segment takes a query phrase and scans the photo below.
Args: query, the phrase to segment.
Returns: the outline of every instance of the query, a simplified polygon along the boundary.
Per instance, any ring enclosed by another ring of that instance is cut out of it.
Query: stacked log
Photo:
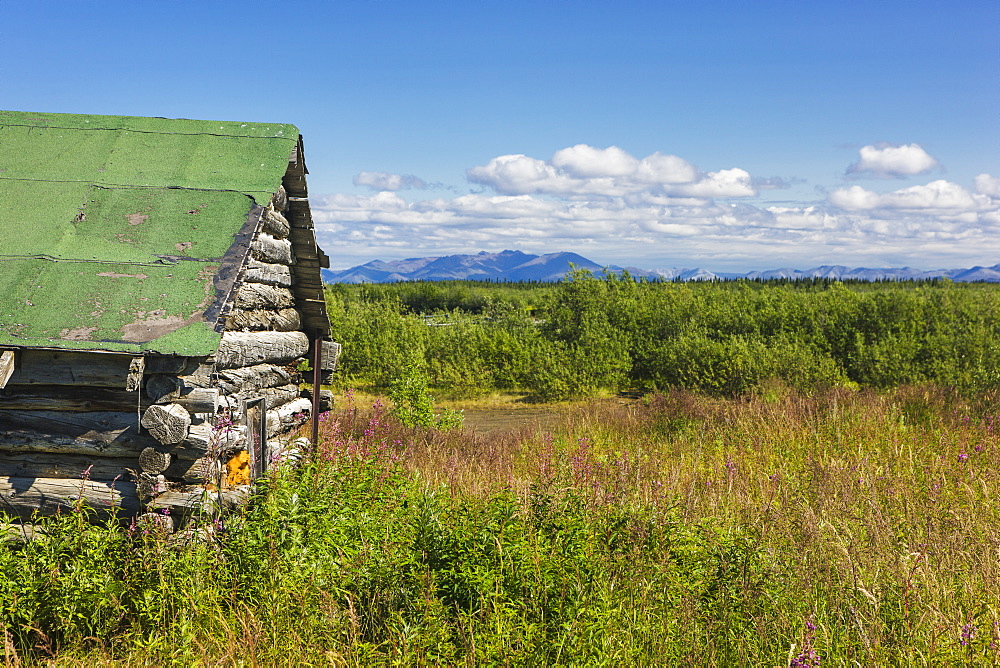
[[[289,202],[283,187],[261,214],[261,229],[251,242],[250,255],[233,296],[231,309],[225,316],[225,332],[213,358],[179,368],[155,368],[146,381],[146,398],[155,403],[143,413],[144,425],[160,443],[157,453],[169,451],[173,458],[161,471],[143,466],[143,475],[163,475],[167,481],[217,485],[224,489],[244,479],[232,474],[233,462],[250,460],[250,451],[267,458],[267,448],[253,447],[261,426],[267,439],[301,425],[312,408],[298,387],[304,378],[297,368],[310,351],[310,340],[302,330],[302,320],[293,288],[296,256],[288,237],[292,228],[283,214]],[[263,407],[263,424],[239,424],[247,421],[243,406],[246,401],[257,401]],[[184,409],[191,415],[185,431]],[[221,417],[226,427],[215,426]]]

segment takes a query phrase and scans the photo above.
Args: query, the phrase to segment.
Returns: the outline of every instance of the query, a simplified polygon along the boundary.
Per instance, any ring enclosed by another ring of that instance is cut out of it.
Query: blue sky
[[[726,271],[833,264],[935,268],[1000,263],[1000,4],[994,1],[829,3],[797,2],[284,2],[0,2],[2,108],[32,111],[119,114],[296,123],[304,135],[312,201],[322,244],[339,268],[367,261],[509,248],[538,253],[573,250],[602,263],[658,268],[681,266]]]

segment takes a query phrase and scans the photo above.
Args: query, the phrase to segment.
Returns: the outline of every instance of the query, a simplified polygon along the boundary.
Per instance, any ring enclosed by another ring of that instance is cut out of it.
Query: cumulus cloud
[[[991,205],[988,197],[971,193],[957,184],[942,180],[937,180],[924,185],[919,185],[883,194],[878,194],[858,186],[832,191],[827,198],[832,204],[843,209],[853,211],[883,209],[930,213],[939,212],[976,212],[988,209]]]
[[[996,177],[986,173],[982,173],[975,177],[974,181],[976,192],[991,198],[1000,198],[1000,177]]]
[[[572,147],[559,150],[552,156],[551,165],[575,178],[581,179],[607,177],[619,177],[628,176],[635,172],[638,166],[638,160],[618,147],[612,146],[606,149],[595,148],[585,144],[579,144]]]
[[[839,189],[832,192],[828,195],[828,200],[835,206],[849,211],[868,210],[876,208],[879,203],[879,198],[878,194],[855,185],[845,189]]]
[[[354,186],[364,186],[376,191],[397,191],[405,189],[427,189],[427,185],[423,180],[413,175],[402,175],[383,172],[376,172],[364,171],[354,176],[353,181]]]
[[[668,196],[710,198],[730,198],[754,196],[758,192],[748,173],[738,168],[703,173],[682,158],[657,152],[640,160],[615,146],[603,149],[580,144],[556,152],[549,162],[519,154],[500,156],[491,160],[485,165],[473,167],[467,171],[467,177],[471,182],[487,186],[502,194],[536,194],[570,198],[621,197],[639,193],[655,193]]]
[[[581,144],[557,151],[548,161],[520,154],[502,155],[466,171],[469,181],[488,187],[488,191],[439,198],[405,198],[399,191],[406,178],[375,171],[355,182],[379,190],[369,195],[339,194],[313,200],[313,213],[321,239],[336,255],[357,257],[358,262],[342,261],[343,267],[384,256],[436,255],[494,248],[518,248],[527,252],[577,251],[598,260],[656,268],[666,257],[686,257],[709,268],[724,269],[727,264],[759,265],[802,264],[805,256],[824,262],[873,266],[890,248],[900,262],[921,266],[931,261],[943,265],[947,256],[1000,254],[1000,178],[982,173],[966,186],[941,179],[883,193],[857,185],[822,191],[814,201],[770,203],[747,200],[764,189],[786,186],[788,182],[778,177],[760,178],[739,167],[702,171],[681,157],[658,152],[639,159],[616,147],[598,148]],[[880,169],[904,169],[883,156]]]
[[[885,143],[863,146],[859,151],[859,159],[847,169],[847,175],[870,175],[880,178],[902,178],[928,172],[939,166],[938,162],[919,145],[915,143],[904,145],[897,145]]]

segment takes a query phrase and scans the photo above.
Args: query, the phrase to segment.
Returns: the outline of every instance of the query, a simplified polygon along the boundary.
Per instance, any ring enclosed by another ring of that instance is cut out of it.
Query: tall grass
[[[885,392],[834,390],[809,397],[775,384],[735,401],[677,391],[638,402],[595,401],[566,414],[563,426],[549,433],[525,429],[489,434],[404,427],[380,409],[345,408],[323,418],[323,440],[303,467],[276,472],[243,516],[227,518],[226,530],[211,541],[180,545],[134,528],[90,525],[76,514],[48,521],[47,538],[0,550],[0,602],[8,662],[106,663],[386,664],[677,665],[995,664],[1000,658],[1000,520],[997,499],[1000,446],[995,404],[972,405],[932,385]]]

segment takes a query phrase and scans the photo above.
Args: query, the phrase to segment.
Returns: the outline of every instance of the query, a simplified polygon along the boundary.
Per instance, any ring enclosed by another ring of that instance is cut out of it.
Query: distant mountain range
[[[481,252],[477,254],[416,258],[386,262],[376,260],[341,271],[322,270],[324,281],[330,283],[376,283],[423,280],[558,281],[570,270],[570,265],[599,273],[603,270],[619,273],[625,271],[636,277],[671,280],[729,280],[742,278],[753,279],[803,279],[816,277],[838,280],[915,280],[945,277],[958,282],[1000,282],[1000,264],[989,267],[978,266],[964,269],[944,269],[928,271],[910,268],[852,268],[826,265],[804,270],[788,268],[744,273],[715,273],[701,269],[647,269],[600,265],[576,253],[564,252],[536,255],[513,250],[506,250],[498,253]]]

